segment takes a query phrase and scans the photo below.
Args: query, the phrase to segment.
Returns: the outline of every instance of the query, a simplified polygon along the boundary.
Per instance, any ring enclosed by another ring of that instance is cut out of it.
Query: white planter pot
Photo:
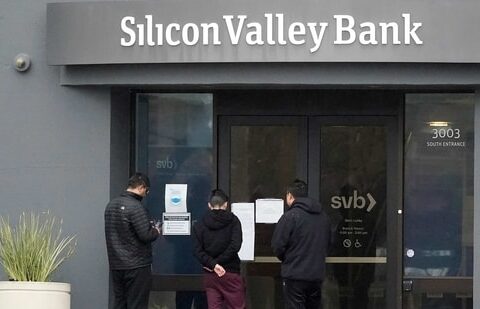
[[[71,289],[70,284],[53,282],[24,282],[0,281],[0,309],[70,309],[70,293]]]

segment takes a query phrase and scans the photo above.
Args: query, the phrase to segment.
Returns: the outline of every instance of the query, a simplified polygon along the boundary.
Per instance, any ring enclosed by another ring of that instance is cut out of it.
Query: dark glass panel
[[[201,217],[207,208],[208,196],[212,187],[212,132],[213,98],[211,94],[138,94],[137,98],[136,123],[136,170],[147,172],[151,180],[151,188],[145,204],[152,216],[160,220],[165,209],[165,184],[187,184],[187,211],[191,213],[193,223]],[[153,244],[153,274],[193,274],[202,272],[200,264],[192,255],[192,245],[190,236],[163,236]]]
[[[404,275],[408,277],[430,277],[473,276],[473,152],[474,112],[473,95],[465,94],[411,94],[406,96],[405,133],[405,174],[404,197]]]
[[[285,188],[295,177],[296,171],[298,128],[291,126],[231,126],[231,200],[235,202],[252,202],[260,198],[284,198]],[[255,255],[260,256],[273,256],[270,244],[274,228],[274,224],[256,224],[255,247]]]
[[[322,203],[336,225],[336,242],[329,260],[328,272],[329,276],[325,283],[325,308],[359,309],[376,308],[384,308],[386,301],[386,264],[387,260],[386,241],[386,128],[378,126],[323,126],[321,130],[321,179],[320,190]]]

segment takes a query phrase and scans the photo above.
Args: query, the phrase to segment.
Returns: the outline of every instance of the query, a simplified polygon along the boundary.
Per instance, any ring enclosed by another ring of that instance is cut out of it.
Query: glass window
[[[159,220],[165,210],[165,184],[187,184],[187,210],[191,213],[192,223],[199,219],[207,208],[208,197],[212,186],[212,132],[213,98],[211,94],[155,94],[143,93],[137,95],[136,122],[136,169],[140,171],[146,171],[151,180],[150,192],[146,200],[146,205],[151,215]],[[153,273],[158,274],[190,274],[201,273],[201,265],[193,258],[191,236],[163,236],[154,243],[153,254]]]
[[[408,94],[406,98],[405,125],[404,231],[404,275],[411,277],[473,276],[473,162],[474,106],[472,94]]]

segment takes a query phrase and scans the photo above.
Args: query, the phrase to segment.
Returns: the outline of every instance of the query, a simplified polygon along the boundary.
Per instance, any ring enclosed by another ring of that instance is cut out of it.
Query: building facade
[[[109,308],[108,266],[103,233],[103,209],[110,198],[120,193],[132,171],[146,172],[152,180],[151,193],[145,203],[154,219],[162,219],[166,211],[166,184],[187,184],[188,227],[203,215],[209,191],[217,186],[227,191],[233,203],[252,203],[263,198],[283,198],[285,186],[297,177],[309,182],[309,194],[320,200],[336,225],[337,241],[327,260],[327,275],[323,291],[324,308],[475,308],[480,306],[480,278],[473,270],[480,265],[477,213],[480,152],[474,146],[480,137],[480,42],[478,13],[480,5],[472,1],[450,2],[347,1],[336,3],[308,1],[293,2],[213,1],[198,4],[190,1],[90,1],[60,2],[7,0],[0,3],[0,129],[1,215],[15,216],[26,210],[49,211],[64,219],[64,231],[78,235],[78,252],[54,278],[72,283],[72,308]],[[165,235],[155,243],[151,308],[200,308],[205,301],[201,284],[201,268],[192,256],[190,235]],[[251,308],[282,308],[279,266],[269,247],[274,224],[256,221],[253,241],[254,259],[243,262],[242,273],[246,276],[248,301]]]

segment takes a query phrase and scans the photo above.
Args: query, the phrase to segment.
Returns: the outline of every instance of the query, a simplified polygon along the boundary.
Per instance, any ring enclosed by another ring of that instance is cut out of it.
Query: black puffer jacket
[[[276,226],[272,239],[272,247],[276,256],[282,261],[281,270],[281,274],[283,278],[298,280],[313,281],[323,281],[325,274],[325,259],[333,240],[331,232],[331,224],[328,216],[317,201],[309,198],[296,198],[292,205],[281,217]]]
[[[224,210],[211,210],[206,213],[202,220],[195,224],[193,228],[194,250],[194,254],[203,266],[213,270],[216,264],[220,265],[228,272],[240,273],[240,260],[238,255],[242,242],[242,233],[241,224],[238,218],[231,212]]]
[[[153,227],[149,220],[146,210],[141,203],[142,198],[138,195],[131,192],[125,191],[122,195],[112,200],[106,207],[104,216],[105,222],[105,233],[110,269],[114,270],[133,269],[150,265],[152,262],[152,253],[151,244],[159,235],[158,231]]]

